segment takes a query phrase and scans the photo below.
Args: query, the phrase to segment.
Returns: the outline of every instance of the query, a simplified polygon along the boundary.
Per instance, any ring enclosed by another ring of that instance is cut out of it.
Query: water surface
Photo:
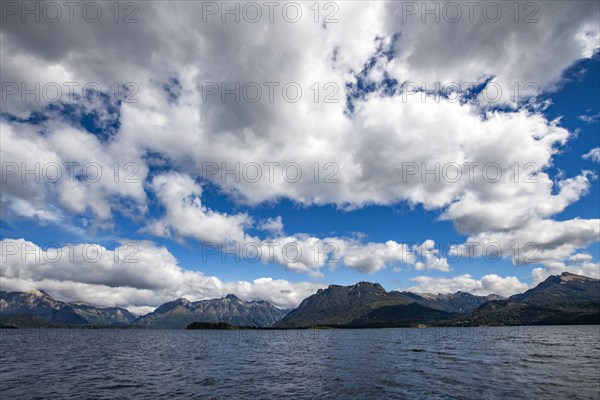
[[[388,329],[295,331],[167,331],[143,330],[0,330],[0,396],[5,399],[158,398],[198,398],[215,399],[244,398],[267,399],[273,398],[452,399],[600,399],[600,326]]]

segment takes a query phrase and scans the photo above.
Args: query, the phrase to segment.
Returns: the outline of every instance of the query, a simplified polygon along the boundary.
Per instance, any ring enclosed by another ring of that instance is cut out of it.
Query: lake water
[[[324,398],[357,399],[600,399],[600,326],[457,328],[293,331],[205,331],[97,330],[0,330],[0,398],[5,399],[163,398],[252,399]]]

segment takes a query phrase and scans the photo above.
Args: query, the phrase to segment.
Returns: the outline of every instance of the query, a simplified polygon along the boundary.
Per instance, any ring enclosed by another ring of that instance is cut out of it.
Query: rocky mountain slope
[[[39,326],[51,327],[70,326],[127,326],[163,329],[185,329],[190,323],[224,323],[239,326],[290,328],[320,326],[353,327],[398,327],[424,325],[433,326],[524,325],[547,324],[600,324],[600,280],[567,273],[551,276],[534,288],[506,299],[495,295],[477,296],[462,291],[451,294],[419,294],[408,292],[388,292],[378,283],[361,282],[350,286],[332,285],[308,297],[293,311],[281,310],[266,301],[244,301],[231,294],[223,298],[191,302],[182,298],[163,304],[151,313],[137,318],[127,310],[115,307],[103,308],[84,303],[67,303],[56,300],[43,291],[37,290],[29,292],[0,292],[0,326],[32,327]]]
[[[68,303],[56,300],[42,290],[34,290],[29,292],[8,292],[0,291],[0,324],[11,326],[31,326],[37,322],[42,326],[67,325],[126,325],[134,320],[135,316],[125,309],[116,307],[104,308],[82,303]]]
[[[432,325],[440,321],[445,321],[453,319],[457,314],[444,311],[424,306],[416,302],[408,304],[388,305],[379,307],[372,310],[366,314],[350,322],[346,327],[350,327],[361,328],[366,327],[373,328],[396,327],[410,327],[422,324]]]
[[[558,305],[576,302],[593,301],[598,301],[600,298],[600,280],[565,272],[560,275],[551,276],[535,287],[521,294],[511,296],[509,300],[520,302],[525,302],[529,304],[548,305]]]
[[[413,300],[398,292],[388,292],[378,283],[360,282],[351,286],[330,285],[327,289],[320,289],[314,294],[303,300],[299,307],[292,311],[284,318],[273,326],[277,327],[303,327],[319,325],[345,325],[365,315],[373,309],[384,306],[413,303]]]
[[[245,301],[238,298],[232,293],[223,298],[191,302],[184,298],[163,304],[153,312],[139,318],[132,323],[136,326],[160,329],[185,329],[191,322],[225,322],[233,325],[242,326],[268,327],[282,318],[287,314],[287,310],[281,310],[266,301]]]
[[[74,309],[75,313],[85,319],[89,323],[97,325],[125,325],[133,322],[137,317],[126,309],[117,307],[107,307],[103,308],[94,306],[86,303],[77,302],[68,304]]]
[[[319,325],[336,326],[407,326],[421,322],[433,320],[446,320],[451,318],[456,314],[470,312],[491,299],[497,299],[501,297],[495,295],[485,296],[477,296],[463,292],[433,295],[429,294],[419,294],[408,292],[387,292],[379,283],[360,282],[352,286],[331,285],[326,289],[322,289],[302,302],[300,306],[274,325],[276,327],[303,327]]]
[[[465,292],[459,291],[452,294],[436,294],[438,295],[407,292],[401,292],[401,294],[413,300],[423,306],[451,313],[469,313],[488,301],[495,300],[501,300],[503,297],[493,294],[485,296],[478,296]]]
[[[273,326],[286,328],[318,326],[361,327],[382,327],[426,325],[431,326],[515,325],[550,324],[577,324],[600,323],[600,281],[594,279],[567,273],[557,276],[551,276],[534,288],[505,300],[497,295],[477,296],[463,292],[457,292],[453,294],[417,294],[409,292],[387,292],[378,284],[362,282],[352,286],[331,286],[314,294],[303,301],[298,308],[292,311]]]
[[[484,304],[469,315],[457,319],[452,324],[459,325],[535,325],[588,324],[600,324],[600,280],[565,272],[560,275],[551,276],[533,288],[523,293],[512,296],[507,300],[491,301]]]

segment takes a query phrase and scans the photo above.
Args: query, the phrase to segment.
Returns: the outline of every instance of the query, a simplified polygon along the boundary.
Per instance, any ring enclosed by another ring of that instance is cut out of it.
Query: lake
[[[600,326],[550,326],[542,327],[458,328],[271,331],[58,330],[0,330],[0,396],[4,399],[162,398],[251,399],[293,398],[366,399],[600,399]]]

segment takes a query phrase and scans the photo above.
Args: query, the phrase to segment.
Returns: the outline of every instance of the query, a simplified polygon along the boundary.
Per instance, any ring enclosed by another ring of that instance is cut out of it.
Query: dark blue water
[[[566,327],[452,328],[307,331],[225,331],[41,330],[5,330],[0,332],[0,398],[4,399],[163,398],[251,399],[296,398],[384,399],[600,399],[600,326]]]

